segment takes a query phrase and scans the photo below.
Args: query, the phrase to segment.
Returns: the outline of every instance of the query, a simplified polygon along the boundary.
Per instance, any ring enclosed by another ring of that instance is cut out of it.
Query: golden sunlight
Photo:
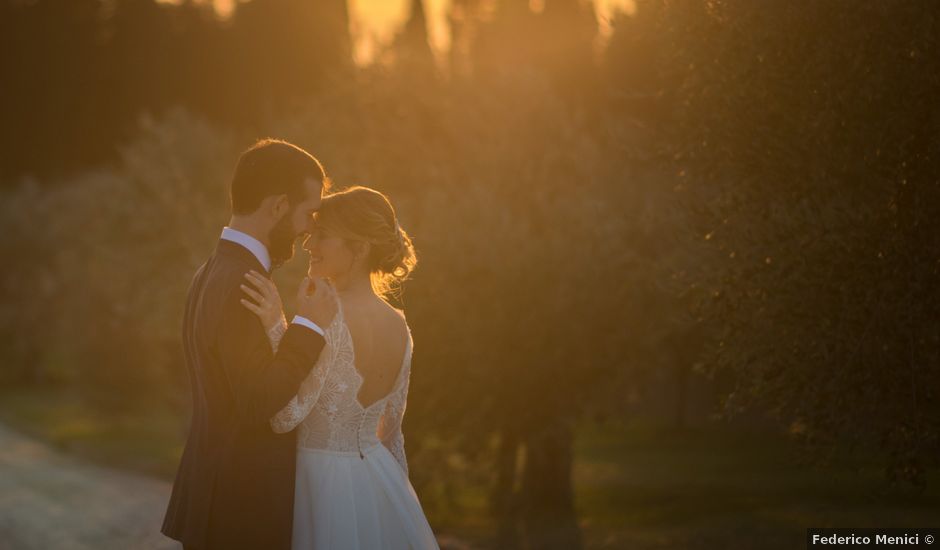
[[[348,0],[350,32],[353,42],[353,57],[355,62],[361,66],[371,63],[384,45],[389,43],[408,18],[410,13],[411,0]],[[452,0],[424,0],[424,8],[428,23],[428,32],[430,44],[435,56],[441,59],[450,49],[450,35],[448,27],[448,15]],[[612,33],[611,21],[618,12],[633,13],[635,9],[635,0],[596,0],[595,5],[599,33],[604,40]],[[211,1],[217,13],[223,18],[231,15],[237,4],[246,0],[206,0]],[[532,0],[529,7],[535,11],[540,11],[544,6],[544,0]],[[181,0],[159,0],[168,3],[179,3]]]
[[[408,18],[412,0],[348,0],[351,32],[354,43],[354,58],[357,64],[364,65],[372,61],[382,46],[390,41]],[[433,51],[439,58],[448,52],[450,45],[450,36],[448,26],[448,15],[452,0],[424,0],[424,7],[428,23],[429,40]],[[607,38],[612,30],[611,21],[617,12],[632,13],[635,9],[634,0],[597,0],[595,4],[595,10],[599,25],[599,31],[603,38]],[[530,9],[537,11],[544,5],[544,0],[530,4]]]

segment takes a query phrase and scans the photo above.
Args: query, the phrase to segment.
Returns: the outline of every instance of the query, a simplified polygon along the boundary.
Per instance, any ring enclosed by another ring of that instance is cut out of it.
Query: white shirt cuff
[[[299,315],[295,315],[292,320],[292,323],[294,323],[307,327],[325,337],[325,332],[316,324],[311,321],[305,317]]]

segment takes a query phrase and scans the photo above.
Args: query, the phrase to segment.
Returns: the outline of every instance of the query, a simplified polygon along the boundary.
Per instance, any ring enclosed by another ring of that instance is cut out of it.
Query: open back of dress
[[[296,473],[292,549],[440,549],[410,482],[401,427],[408,392],[413,341],[407,325],[404,357],[389,394],[364,407],[357,398],[364,380],[355,367],[353,344],[341,303],[337,315],[325,332],[326,346],[296,397],[270,421],[276,432],[286,432],[298,427]],[[273,331],[272,346],[277,346],[278,331]]]

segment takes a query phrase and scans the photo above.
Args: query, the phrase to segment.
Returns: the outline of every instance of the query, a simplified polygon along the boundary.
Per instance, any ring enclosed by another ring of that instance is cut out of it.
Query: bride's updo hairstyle
[[[386,296],[400,289],[401,285],[416,267],[417,259],[411,239],[398,222],[395,210],[386,196],[380,192],[366,187],[354,186],[324,197],[319,210],[315,214],[316,225],[332,235],[351,241],[367,242],[371,245],[366,264],[370,272],[373,290],[380,296]]]

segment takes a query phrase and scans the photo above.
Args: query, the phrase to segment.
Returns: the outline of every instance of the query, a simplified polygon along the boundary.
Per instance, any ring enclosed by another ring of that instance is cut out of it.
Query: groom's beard
[[[272,271],[293,257],[294,253],[294,246],[297,236],[294,232],[291,221],[292,213],[288,212],[272,229],[270,235],[270,254],[272,265]]]

